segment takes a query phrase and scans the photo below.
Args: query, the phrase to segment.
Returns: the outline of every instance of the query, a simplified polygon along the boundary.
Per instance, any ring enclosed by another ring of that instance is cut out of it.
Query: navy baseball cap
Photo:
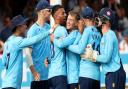
[[[16,15],[18,16],[13,17],[11,21],[12,23],[12,29],[16,27],[17,26],[23,25],[26,24],[26,23],[28,19],[29,18],[25,18],[21,15]]]
[[[114,18],[114,13],[110,8],[106,7],[107,8],[102,8],[99,14],[100,17],[102,18],[103,17],[107,19],[105,20],[110,20],[108,21],[112,22]]]
[[[88,6],[86,6],[82,11],[82,17],[84,18],[93,19],[94,17],[94,13],[92,8]]]
[[[45,0],[41,0],[37,3],[36,10],[37,11],[44,9],[52,9],[52,6],[50,6],[49,2]]]

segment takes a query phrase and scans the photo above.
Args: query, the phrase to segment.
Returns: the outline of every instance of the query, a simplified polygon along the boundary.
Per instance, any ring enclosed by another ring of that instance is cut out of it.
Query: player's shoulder
[[[51,24],[45,23],[43,27],[40,27],[40,29],[42,29],[46,31],[50,30],[51,26],[49,25]]]
[[[76,29],[74,30],[69,34],[73,34],[74,36],[78,36],[76,35],[80,32]]]
[[[27,33],[27,35],[32,35],[36,34],[37,29],[40,29],[38,25],[35,23],[29,28],[29,29]]]
[[[21,41],[22,39],[23,41],[23,37],[16,37],[15,36],[14,41],[13,43],[17,43]]]
[[[22,41],[23,37],[17,37],[12,35],[12,37],[11,35],[5,43],[7,45],[13,46],[11,47],[14,49],[16,49],[19,43]]]
[[[90,26],[91,31],[95,32],[99,32],[97,28],[95,27],[97,26]]]
[[[11,35],[7,40],[6,42],[11,41],[15,42],[16,41],[23,39],[23,37]]]
[[[34,30],[40,27],[35,23],[29,28],[29,31]]]
[[[115,34],[115,32],[114,31],[110,29],[109,32],[111,34]]]
[[[56,27],[55,32],[55,33],[58,32],[56,33],[60,32],[58,33],[63,32],[61,33],[66,32],[67,32],[66,28],[63,26],[60,25]]]
[[[93,28],[98,36],[100,36],[101,39],[101,34],[99,30],[94,26]]]
[[[59,25],[56,29],[62,30],[66,30],[67,29],[63,26]]]
[[[107,36],[113,37],[116,36],[115,32],[110,29],[108,32]]]
[[[78,30],[77,36],[82,36],[82,35]]]
[[[107,30],[109,31],[105,34],[107,36],[105,36],[107,39],[108,40],[114,41],[117,40],[115,32],[111,30]]]
[[[73,29],[75,30],[71,31],[71,33],[75,33],[75,34],[79,32],[78,29]]]
[[[88,26],[84,28],[84,33],[89,34],[92,32],[92,27],[90,26]]]
[[[67,36],[68,34],[66,28],[64,26],[58,25],[60,26],[57,26],[54,32],[54,34],[56,37]]]

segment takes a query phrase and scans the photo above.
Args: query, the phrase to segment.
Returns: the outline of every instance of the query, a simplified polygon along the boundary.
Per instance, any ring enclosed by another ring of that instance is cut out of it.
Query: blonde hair
[[[68,14],[72,16],[74,16],[77,21],[80,20],[80,14],[72,10],[72,12],[71,10]]]

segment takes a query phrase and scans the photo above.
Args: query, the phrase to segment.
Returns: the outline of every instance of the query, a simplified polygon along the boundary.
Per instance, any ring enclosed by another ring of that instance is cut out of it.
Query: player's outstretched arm
[[[72,32],[66,37],[64,37],[57,39],[58,38],[54,39],[53,43],[59,47],[59,48],[63,48],[68,46],[74,43],[75,40],[78,32],[77,30]]]
[[[18,46],[20,49],[27,47],[39,42],[40,41],[44,39],[51,34],[52,34],[57,26],[56,24],[53,28],[46,32],[43,32],[38,35],[35,36],[22,39],[19,41]]]

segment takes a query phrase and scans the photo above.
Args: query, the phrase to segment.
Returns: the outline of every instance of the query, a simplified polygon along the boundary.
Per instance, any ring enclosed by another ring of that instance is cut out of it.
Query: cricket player
[[[99,43],[100,43],[101,36],[97,29],[95,28],[93,20],[94,16],[94,14],[93,10],[89,7],[88,6],[84,8],[83,16],[85,23],[86,26],[82,35],[81,38],[77,44],[75,44],[71,45],[67,48],[71,51],[78,54],[81,54],[80,66],[79,79],[79,84],[80,89],[100,89],[100,67],[99,69],[100,64],[98,63],[94,63],[85,59],[86,58],[83,58],[82,54],[84,53],[86,48],[90,49],[89,48],[91,47],[96,50],[98,51],[99,47]]]
[[[101,10],[99,14],[100,16],[101,29],[103,36],[100,43],[100,54],[98,54],[94,52],[90,56],[90,57],[87,55],[86,56],[89,60],[94,61],[96,64],[96,62],[100,62],[102,66],[103,71],[105,75],[105,81],[106,89],[125,89],[125,85],[126,75],[124,70],[122,64],[119,52],[118,40],[115,33],[112,31],[111,26],[112,26],[114,22],[113,17],[114,19],[114,14],[112,10],[109,8],[105,8],[101,9]],[[85,53],[85,54],[90,54],[90,51],[89,53]]]
[[[31,46],[31,48],[29,48],[27,55],[31,55],[30,56],[31,59],[32,57],[33,65],[31,61],[30,63],[32,64],[29,64],[30,66],[31,71],[33,75],[33,78],[31,84],[31,89],[49,89],[48,82],[48,68],[46,68],[44,64],[44,60],[48,58],[49,60],[51,56],[50,39],[50,38],[48,35],[46,38],[39,42]],[[47,32],[50,28],[50,25],[45,21],[48,21],[51,14],[51,7],[47,1],[45,0],[40,0],[37,5],[36,7],[37,17],[38,15],[37,20],[33,25],[32,25],[28,31],[27,36],[28,37],[32,37],[43,32]]]
[[[67,77],[68,85],[68,89],[78,89],[79,74],[80,59],[80,55],[72,52],[71,51],[67,49],[66,52],[66,56],[67,70]],[[77,32],[77,35],[73,35],[75,36],[75,41],[71,44],[77,44],[79,41],[81,37],[81,34],[78,30],[78,26],[80,18],[79,14],[76,13],[72,11],[70,11],[67,18],[66,28],[67,28],[69,33],[68,37],[76,28]],[[63,41],[67,38],[64,38],[61,40],[62,42],[63,45]],[[68,44],[67,46],[69,46]]]
[[[68,89],[78,89],[79,74],[80,59],[80,55],[72,52],[71,51],[67,49],[66,52],[66,56],[67,70],[67,75],[68,85]],[[68,15],[66,27],[69,31],[70,32],[74,30],[75,29],[79,30],[78,29],[78,23],[80,19],[80,18],[79,14],[76,13],[72,11],[70,11]],[[75,36],[75,42],[74,40],[73,44],[77,44],[79,41],[81,37],[81,34],[78,30],[77,36]]]
[[[50,61],[49,70],[48,79],[49,77],[50,88],[55,89],[67,89],[67,84],[66,69],[66,58],[65,49],[63,48],[61,48],[55,44],[54,43],[53,41],[52,50],[52,54],[53,54],[51,59]],[[63,7],[64,6],[59,5],[55,5],[52,9],[52,15],[55,21],[55,24],[59,24],[54,33],[54,39],[58,39],[62,37],[66,37],[68,34],[66,28],[63,26],[61,25],[65,23],[66,15],[65,11]]]
[[[53,29],[49,30],[45,32],[41,32],[41,33],[35,36],[28,38],[23,38],[22,35],[23,37],[26,31],[27,26],[26,25],[26,20],[28,19],[26,19],[20,15],[17,16],[12,19],[13,28],[12,32],[13,30],[13,35],[11,35],[5,43],[4,48],[4,50],[2,58],[2,63],[6,71],[4,78],[2,81],[2,89],[21,89],[22,77],[23,61],[23,51],[22,49],[26,47],[30,46],[37,43],[41,41],[47,37],[53,32]]]

